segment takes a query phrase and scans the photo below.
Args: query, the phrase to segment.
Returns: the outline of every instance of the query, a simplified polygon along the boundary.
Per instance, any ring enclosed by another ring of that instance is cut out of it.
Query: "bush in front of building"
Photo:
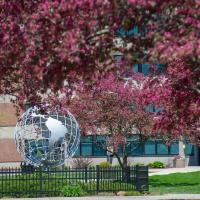
[[[145,166],[145,164],[143,163],[137,162],[139,163],[136,163],[132,166]]]
[[[79,157],[77,158],[73,158],[72,162],[71,163],[73,168],[80,168],[78,169],[82,168],[91,167],[92,163],[92,159],[83,157]]]
[[[149,164],[150,169],[151,168],[165,168],[166,167],[164,163],[160,161],[155,161]]]
[[[104,162],[99,163],[99,167],[102,168],[106,168],[111,167],[111,164],[108,162],[104,161]]]
[[[78,197],[86,195],[86,192],[78,185],[75,186],[67,185],[63,187],[62,192],[62,196],[67,197]]]
[[[134,191],[134,185],[131,183],[125,183],[120,181],[104,180],[99,182],[99,185],[100,191],[103,187],[104,191],[107,191],[112,192],[116,194],[120,191]],[[89,195],[93,195],[97,194],[97,182],[95,181],[91,181],[87,183],[80,182],[79,184],[83,190],[84,191]],[[113,188],[113,192],[112,190]]]

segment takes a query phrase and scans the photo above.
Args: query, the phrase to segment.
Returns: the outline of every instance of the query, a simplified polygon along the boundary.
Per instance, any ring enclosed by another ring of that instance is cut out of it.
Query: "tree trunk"
[[[128,162],[127,157],[125,154],[123,157],[123,168],[126,168],[128,165],[128,163],[127,160]]]
[[[121,168],[122,168],[122,181],[127,183],[130,182],[130,167],[128,165],[128,158],[125,151],[125,148],[123,148],[123,155],[121,159],[120,156],[116,153],[114,153],[114,157],[115,155],[117,159]]]
[[[123,160],[122,175],[122,181],[128,183],[130,182],[130,167],[128,166],[127,157],[126,155],[123,155]]]
[[[117,153],[114,153],[114,157],[115,155],[121,168],[123,168],[123,163],[121,159]]]

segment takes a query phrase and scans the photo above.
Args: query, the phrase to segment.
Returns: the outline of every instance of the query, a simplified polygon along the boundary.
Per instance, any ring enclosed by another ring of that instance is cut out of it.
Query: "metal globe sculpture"
[[[41,114],[40,109],[36,107],[30,108],[22,115],[17,124],[14,132],[17,149],[27,163],[37,166],[44,165],[49,166],[53,166],[64,165],[65,161],[74,155],[78,147],[80,139],[80,133],[79,126],[76,120],[73,115],[69,111],[66,115],[61,115],[57,112],[52,113],[48,114]]]

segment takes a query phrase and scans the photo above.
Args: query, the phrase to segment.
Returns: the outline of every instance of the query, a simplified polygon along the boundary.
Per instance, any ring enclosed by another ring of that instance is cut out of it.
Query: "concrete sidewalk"
[[[168,194],[170,195],[154,196],[127,196],[99,196],[81,197],[60,197],[42,198],[27,198],[7,199],[7,200],[131,200],[131,199],[134,200],[171,200],[191,200],[198,199],[200,200],[200,194]],[[6,200],[5,198],[1,200]]]
[[[158,175],[165,175],[175,173],[182,173],[193,172],[200,171],[200,166],[188,166],[190,167],[180,168],[172,168],[156,169],[149,169],[149,176]]]

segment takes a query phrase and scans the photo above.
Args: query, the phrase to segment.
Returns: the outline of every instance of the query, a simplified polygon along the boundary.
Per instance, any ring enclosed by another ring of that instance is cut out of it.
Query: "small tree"
[[[142,95],[142,91],[139,85],[135,84],[131,81],[129,81],[125,84],[124,80],[117,78],[111,75],[106,78],[100,82],[98,86],[91,90],[80,91],[74,99],[72,100],[70,108],[77,118],[81,126],[82,134],[88,134],[105,136],[106,141],[102,143],[97,143],[108,152],[112,153],[117,158],[119,163],[121,167],[127,167],[127,159],[133,149],[126,149],[129,144],[128,137],[137,133],[138,133],[145,138],[149,136],[152,132],[153,124],[151,120],[151,114],[146,111],[146,106],[143,104],[141,96]],[[120,156],[118,151],[120,146],[122,151],[122,156]]]

